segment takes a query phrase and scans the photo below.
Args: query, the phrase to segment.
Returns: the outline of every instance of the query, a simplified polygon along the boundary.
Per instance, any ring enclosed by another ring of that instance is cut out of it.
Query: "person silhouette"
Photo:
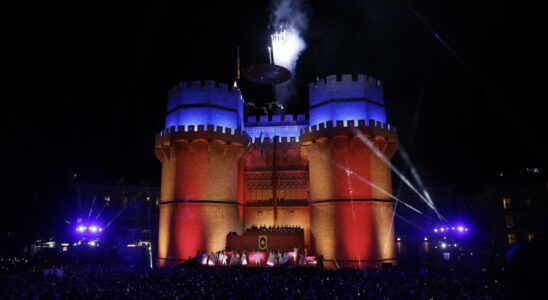
[[[255,252],[255,265],[258,266],[260,265],[261,261],[261,257],[260,257],[261,255],[259,251],[257,249]]]
[[[245,250],[244,250],[241,256],[240,263],[242,266],[246,266],[247,264],[247,255]]]
[[[317,263],[318,269],[323,270],[324,268],[324,260],[323,255],[320,255],[317,259]]]

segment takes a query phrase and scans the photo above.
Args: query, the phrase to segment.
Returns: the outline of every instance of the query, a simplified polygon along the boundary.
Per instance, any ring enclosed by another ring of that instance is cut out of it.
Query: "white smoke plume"
[[[306,46],[303,36],[308,28],[308,15],[304,0],[277,0],[272,2],[272,22],[275,32],[272,36],[272,47],[274,63],[290,70],[294,79],[296,66],[299,56]],[[294,91],[293,80],[287,82],[276,86],[276,100],[282,103],[286,103],[288,99]]]
[[[276,33],[272,35],[274,63],[285,67],[294,72],[296,63],[301,52],[305,49],[306,45],[303,36],[308,27],[308,16],[304,7],[303,0],[278,0],[273,3],[273,9],[272,16],[274,29]]]

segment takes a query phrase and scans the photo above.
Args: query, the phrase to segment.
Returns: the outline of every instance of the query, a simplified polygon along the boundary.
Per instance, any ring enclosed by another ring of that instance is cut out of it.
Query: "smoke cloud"
[[[272,2],[272,23],[276,32],[272,37],[272,46],[274,63],[289,69],[292,73],[294,78],[298,59],[302,51],[307,47],[303,37],[308,28],[308,15],[304,0],[279,0]],[[293,78],[289,81],[276,86],[276,100],[285,104],[295,91],[294,87]]]

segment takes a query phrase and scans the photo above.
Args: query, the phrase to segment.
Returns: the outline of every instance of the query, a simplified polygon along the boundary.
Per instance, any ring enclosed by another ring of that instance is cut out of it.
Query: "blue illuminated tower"
[[[310,84],[309,90],[310,94],[310,126],[316,125],[330,121],[334,122],[342,119],[345,123],[349,120],[374,120],[382,123],[386,123],[386,115],[384,105],[384,95],[381,81],[371,77],[361,74],[354,77],[349,74],[344,74],[338,80],[336,75],[327,76],[326,78]]]
[[[196,255],[197,251],[216,251],[224,249],[226,242],[226,237],[229,232],[242,233],[242,202],[238,200],[238,188],[241,184],[240,160],[248,137],[242,133],[243,101],[239,89],[222,84],[217,85],[212,81],[199,82],[195,81],[189,84],[184,82],[170,91],[166,121],[166,129],[156,136],[156,155],[162,163],[158,257],[158,266],[176,265]]]
[[[200,81],[187,82],[183,82],[171,90],[169,94],[166,118],[166,128],[192,125],[196,126],[201,125],[212,125],[235,130],[243,128],[243,100],[240,91],[237,87],[232,87],[222,83],[217,86],[215,82],[210,80],[206,80],[203,85]]]
[[[343,75],[339,77],[333,75],[310,84],[310,127],[301,131],[300,142],[305,150],[309,165],[310,195],[310,223],[313,252],[324,256],[327,265],[333,267],[363,267],[395,262],[394,231],[392,222],[393,208],[391,177],[389,161],[397,149],[397,138],[394,128],[386,124],[383,89],[380,81],[364,75]]]

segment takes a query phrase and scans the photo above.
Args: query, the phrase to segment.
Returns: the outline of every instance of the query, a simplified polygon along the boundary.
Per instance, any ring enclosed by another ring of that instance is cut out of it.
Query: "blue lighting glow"
[[[97,234],[103,231],[103,228],[97,225],[93,224],[88,226],[84,225],[78,225],[75,230],[76,230],[76,232],[80,234],[84,234],[88,232],[92,234]]]
[[[245,130],[252,139],[255,140],[262,136],[262,139],[267,138],[273,138],[278,135],[280,138],[284,137],[289,139],[294,138],[299,142],[300,129],[308,127],[308,125],[296,125],[292,126],[262,126],[246,127]]]
[[[339,120],[343,120],[346,126],[348,120],[374,120],[382,123],[386,123],[386,115],[384,105],[384,98],[382,86],[378,80],[364,75],[359,75],[353,79],[351,75],[342,75],[339,79],[334,75],[330,75],[325,79],[309,85],[310,102],[310,127],[328,121],[335,122]]]
[[[370,119],[384,123],[386,122],[385,109],[381,105],[363,102],[337,102],[333,103],[330,103],[310,109],[310,126],[316,125],[328,121],[332,121],[343,120],[346,126],[348,120],[354,120],[357,124],[357,120],[370,120]]]
[[[382,106],[375,104],[371,103],[367,103],[366,106],[366,111],[367,119],[370,120],[381,121],[379,122],[385,123],[387,122],[386,118],[386,114],[384,106]]]
[[[310,121],[305,120],[304,114],[293,120],[293,115],[287,119],[280,120],[280,116],[272,116],[271,122],[266,115],[247,123],[244,129],[243,118],[243,99],[239,89],[225,84],[217,84],[213,81],[194,81],[190,83],[183,82],[170,91],[167,108],[165,124],[166,128],[175,127],[183,127],[187,131],[189,126],[210,125],[234,129],[242,129],[254,140],[260,137],[272,139],[276,136],[289,139],[294,138],[298,141],[301,129],[330,121],[336,122],[342,120],[346,126],[348,121],[366,120],[367,125],[369,120],[387,123],[386,117],[383,88],[381,82],[371,77],[361,74],[356,76],[346,75],[339,76],[331,75],[309,86]]]
[[[348,99],[365,98],[371,101],[384,105],[384,98],[383,89],[380,81],[362,74],[358,74],[355,78],[349,74],[342,74],[338,80],[336,75],[330,75],[323,79],[319,79],[317,82],[309,84],[310,105],[313,106],[330,99]]]
[[[293,115],[285,115],[283,118],[279,115],[273,115],[271,120],[269,121],[267,116],[263,115],[257,120],[257,116],[250,116],[248,121],[245,125],[245,131],[254,141],[260,137],[263,139],[268,138],[272,139],[276,136],[289,139],[294,138],[299,142],[300,130],[301,129],[308,127],[308,122],[305,117],[305,115],[297,115],[295,119]]]
[[[236,112],[229,111],[205,107],[195,107],[191,108],[183,108],[169,114],[166,118],[166,127],[177,126],[185,126],[185,128],[190,125],[208,125],[221,126],[224,128],[230,128],[234,129],[238,128],[238,120],[239,118]]]
[[[220,84],[217,88],[215,82],[207,80],[203,84],[199,81],[193,81],[189,87],[187,82],[183,82],[172,90],[169,95],[166,119],[165,128],[192,125],[196,126],[201,125],[207,126],[208,125],[220,126],[224,128],[238,129],[243,127],[243,100],[240,92],[237,87],[230,88],[225,84]]]
[[[434,232],[436,233],[440,232],[445,233],[457,233],[461,235],[466,233],[470,230],[469,229],[467,226],[460,224],[457,225],[449,227],[447,226],[442,226],[434,228]]]

